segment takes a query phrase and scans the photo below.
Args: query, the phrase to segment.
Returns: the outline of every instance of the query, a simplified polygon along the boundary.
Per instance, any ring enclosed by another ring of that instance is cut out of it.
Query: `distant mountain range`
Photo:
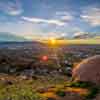
[[[0,42],[9,41],[26,41],[28,40],[22,37],[18,36],[17,36],[11,33],[5,32],[0,32]]]

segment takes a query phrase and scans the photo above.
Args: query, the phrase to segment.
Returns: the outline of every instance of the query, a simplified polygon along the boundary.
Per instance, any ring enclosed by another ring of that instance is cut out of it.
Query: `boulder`
[[[100,55],[95,55],[97,56],[90,57],[84,60],[78,65],[73,69],[72,74],[73,79],[84,82],[89,82],[94,83],[98,85],[100,85]]]

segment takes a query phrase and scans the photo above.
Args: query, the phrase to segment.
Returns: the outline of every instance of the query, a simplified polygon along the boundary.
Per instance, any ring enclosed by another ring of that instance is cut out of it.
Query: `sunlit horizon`
[[[97,1],[91,0],[67,0],[43,0],[28,0],[30,1],[24,0],[1,0],[0,3],[0,41],[7,41],[5,40],[11,41],[15,40],[17,41],[22,40],[22,41],[26,39],[27,40],[47,40],[52,37],[56,39],[60,39],[59,38],[63,40],[76,39],[76,37],[78,37],[77,39],[83,39],[87,38],[91,39],[96,37],[97,41],[98,41],[98,37],[100,37],[100,17],[99,19],[100,13],[100,0],[95,0]]]

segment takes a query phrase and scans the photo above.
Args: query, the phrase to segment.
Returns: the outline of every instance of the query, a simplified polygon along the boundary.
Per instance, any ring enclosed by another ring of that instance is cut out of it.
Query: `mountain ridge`
[[[13,41],[17,42],[16,41],[18,42],[23,41],[29,41],[23,37],[12,34],[14,33],[6,32],[0,32],[0,42],[5,42],[5,41],[9,42]]]

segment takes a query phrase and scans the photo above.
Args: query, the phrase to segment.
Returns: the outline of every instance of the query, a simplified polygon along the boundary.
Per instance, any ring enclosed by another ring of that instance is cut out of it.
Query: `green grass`
[[[10,86],[5,86],[5,88],[0,89],[0,100],[44,100],[44,98],[40,96],[40,94],[36,92],[32,89],[32,87],[25,85],[24,84],[22,88],[20,85],[8,85]]]
[[[20,81],[17,77],[16,80],[18,81],[14,82],[13,80],[13,84],[5,84],[5,82],[1,81],[0,82],[0,100],[46,100],[46,98],[45,98],[38,93],[37,90],[38,88],[39,90],[42,86],[42,88],[46,88],[50,86],[56,86],[58,84],[64,84],[64,79],[61,77],[56,77],[44,76],[46,77],[42,76],[36,80],[33,79],[29,80],[24,80]]]
[[[78,81],[80,82],[72,82],[68,85],[71,87],[77,87],[84,88],[88,88],[92,86],[93,84],[89,82],[84,82]]]
[[[46,77],[42,76],[41,77],[41,78],[36,79],[38,80],[24,80],[15,82],[12,84],[8,84],[8,85],[6,84],[2,81],[0,81],[0,100],[47,100],[47,98],[45,98],[39,94],[37,90],[42,88],[46,88],[54,86],[56,89],[56,90],[55,94],[59,96],[60,97],[64,97],[66,95],[64,90],[66,86],[67,87],[72,87],[88,89],[89,91],[89,93],[85,94],[87,95],[84,95],[86,99],[87,100],[91,100],[92,98],[96,98],[95,97],[99,91],[100,88],[94,84],[93,84],[89,82],[68,82],[64,80],[65,78],[65,77],[63,78],[62,76],[56,77],[44,76]]]

